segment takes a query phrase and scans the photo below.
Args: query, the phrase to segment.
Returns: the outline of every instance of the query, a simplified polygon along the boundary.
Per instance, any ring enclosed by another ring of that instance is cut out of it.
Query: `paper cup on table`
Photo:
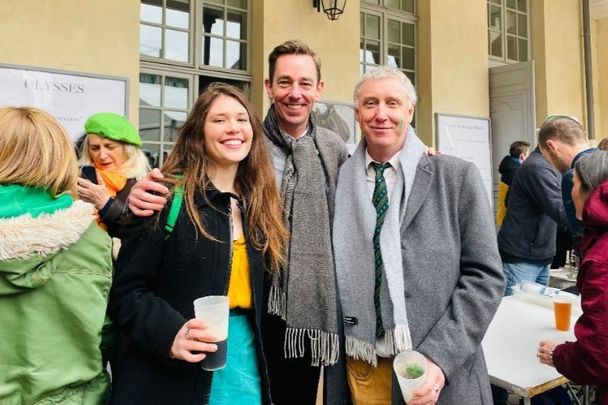
[[[421,353],[414,351],[404,351],[395,357],[393,364],[393,367],[398,379],[399,385],[404,399],[406,403],[411,400],[413,391],[423,385],[426,379],[427,360]]]
[[[203,321],[207,324],[209,333],[217,339],[213,342],[217,345],[217,351],[212,353],[206,353],[206,357],[201,364],[203,369],[211,371],[220,369],[224,367],[226,363],[226,356],[229,312],[229,299],[225,296],[207,296],[194,300],[194,306],[195,318]]]

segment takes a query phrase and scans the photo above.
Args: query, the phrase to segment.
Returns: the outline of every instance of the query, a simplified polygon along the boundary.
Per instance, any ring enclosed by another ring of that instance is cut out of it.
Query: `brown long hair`
[[[216,99],[222,95],[234,98],[247,110],[253,131],[252,144],[248,156],[238,164],[236,179],[236,187],[243,198],[244,210],[248,223],[247,236],[253,245],[267,256],[271,271],[276,270],[285,263],[284,249],[288,237],[288,233],[282,219],[282,204],[276,186],[274,172],[265,143],[261,123],[255,115],[251,105],[239,89],[231,85],[216,82],[211,84],[198,98],[179,133],[174,147],[161,169],[170,184],[175,184],[179,181],[176,175],[183,174],[184,196],[187,212],[197,231],[210,240],[214,239],[206,230],[202,219],[194,202],[194,194],[198,189],[207,200],[206,190],[212,187],[207,174],[210,168],[210,159],[205,146],[204,126],[209,110]]]

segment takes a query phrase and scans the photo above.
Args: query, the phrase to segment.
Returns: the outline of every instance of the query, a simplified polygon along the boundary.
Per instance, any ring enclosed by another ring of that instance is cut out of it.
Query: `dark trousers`
[[[320,367],[312,367],[308,343],[306,343],[306,352],[303,358],[286,359],[284,355],[284,340],[286,324],[280,317],[266,314],[264,316],[262,333],[263,337],[264,351],[267,359],[272,399],[275,405],[289,405],[293,404],[312,405],[316,403],[317,390],[319,385]]]

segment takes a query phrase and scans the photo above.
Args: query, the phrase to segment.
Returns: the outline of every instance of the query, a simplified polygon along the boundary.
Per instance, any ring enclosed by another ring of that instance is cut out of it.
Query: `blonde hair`
[[[49,114],[39,109],[31,107],[8,107],[0,109],[0,184],[19,184],[47,189],[54,197],[66,192],[76,197],[76,188],[78,172],[77,160],[73,145],[65,129]]]
[[[148,159],[140,148],[134,145],[118,141],[113,141],[121,144],[124,148],[127,157],[126,161],[116,170],[127,178],[134,178],[137,180],[144,178],[150,169]],[[89,149],[88,134],[85,136],[81,146],[80,153],[81,154],[80,163],[86,165],[94,165],[89,153]],[[103,135],[97,135],[103,138]]]

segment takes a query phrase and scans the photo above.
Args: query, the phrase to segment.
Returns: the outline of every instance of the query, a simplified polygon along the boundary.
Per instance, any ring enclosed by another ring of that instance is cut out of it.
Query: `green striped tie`
[[[391,167],[390,163],[381,164],[373,161],[372,165],[375,170],[375,186],[372,198],[373,204],[376,210],[377,216],[376,225],[373,240],[375,259],[375,279],[374,302],[376,314],[376,337],[379,338],[383,336],[385,331],[382,323],[380,297],[380,293],[384,268],[380,245],[380,232],[389,207],[388,200],[388,194],[386,182],[383,173],[386,168]]]

